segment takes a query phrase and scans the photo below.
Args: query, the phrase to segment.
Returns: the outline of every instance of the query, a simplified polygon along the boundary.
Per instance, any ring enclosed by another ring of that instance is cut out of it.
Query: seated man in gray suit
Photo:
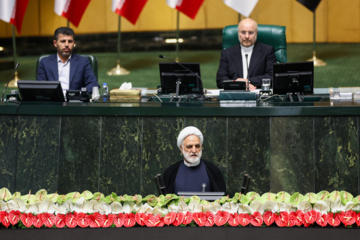
[[[221,57],[216,79],[218,88],[223,88],[223,81],[228,80],[243,81],[248,83],[250,91],[255,90],[257,88],[261,87],[263,77],[266,78],[272,79],[273,65],[276,61],[275,54],[275,50],[273,47],[256,41],[257,39],[257,24],[253,19],[247,18],[240,21],[238,28],[238,35],[240,44],[226,49],[221,52]]]
[[[82,87],[86,87],[88,92],[91,93],[93,86],[99,86],[95,75],[91,67],[87,57],[83,57],[73,53],[73,50],[75,46],[74,32],[71,28],[65,27],[61,27],[55,30],[53,43],[55,48],[57,49],[57,53],[41,59],[38,69],[37,80],[60,81],[64,93],[68,90],[81,90]]]

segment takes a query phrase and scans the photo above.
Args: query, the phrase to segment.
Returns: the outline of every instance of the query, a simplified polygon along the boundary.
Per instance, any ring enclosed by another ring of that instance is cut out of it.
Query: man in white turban
[[[163,179],[167,193],[177,193],[181,191],[192,192],[202,192],[205,187],[205,192],[226,192],[226,187],[224,179],[219,169],[214,164],[202,159],[203,136],[201,132],[197,127],[190,126],[183,129],[178,136],[177,141],[177,145],[182,153],[184,158],[184,159],[173,164],[164,171]]]

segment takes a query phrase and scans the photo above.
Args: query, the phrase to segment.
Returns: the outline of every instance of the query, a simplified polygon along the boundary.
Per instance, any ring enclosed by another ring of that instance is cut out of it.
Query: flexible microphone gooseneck
[[[194,72],[190,69],[181,64],[182,63],[177,62],[174,60],[163,55],[159,55],[159,58],[162,58],[167,59],[177,64],[186,70],[196,75],[196,76],[200,81],[202,85],[202,80],[200,76],[199,77],[198,73]]]
[[[14,70],[11,76],[4,89],[2,94],[1,101],[2,102],[4,102],[4,95],[9,83],[15,75],[15,71],[16,73],[18,66],[19,68],[20,63],[18,61],[15,66]]]

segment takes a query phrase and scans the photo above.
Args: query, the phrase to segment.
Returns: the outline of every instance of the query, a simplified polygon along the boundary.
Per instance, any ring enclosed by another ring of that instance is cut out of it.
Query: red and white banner
[[[123,17],[124,17],[133,24],[135,25],[141,12],[148,0],[112,0],[112,11]]]
[[[12,24],[15,25],[19,34],[21,33],[22,24],[29,0],[0,0],[0,19],[4,21]]]
[[[259,0],[224,0],[224,3],[229,7],[233,9],[242,15],[248,18],[255,7],[258,1]]]
[[[90,2],[90,0],[55,0],[55,5],[54,10],[57,15],[64,17],[77,27],[79,27],[78,26],[83,15],[87,7]]]
[[[167,4],[172,8],[176,9],[189,17],[194,20],[202,4],[203,4],[204,0],[166,0]]]

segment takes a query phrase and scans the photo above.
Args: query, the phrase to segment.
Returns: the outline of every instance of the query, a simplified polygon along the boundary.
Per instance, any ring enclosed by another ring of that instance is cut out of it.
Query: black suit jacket
[[[256,42],[254,46],[249,66],[249,79],[251,83],[257,87],[261,87],[263,77],[272,79],[273,68],[273,64],[276,63],[275,53],[275,49],[271,46],[258,42]],[[240,44],[239,44],[221,51],[221,57],[216,79],[218,88],[223,88],[223,80],[234,80],[238,78],[244,78],[243,74],[242,57]]]

